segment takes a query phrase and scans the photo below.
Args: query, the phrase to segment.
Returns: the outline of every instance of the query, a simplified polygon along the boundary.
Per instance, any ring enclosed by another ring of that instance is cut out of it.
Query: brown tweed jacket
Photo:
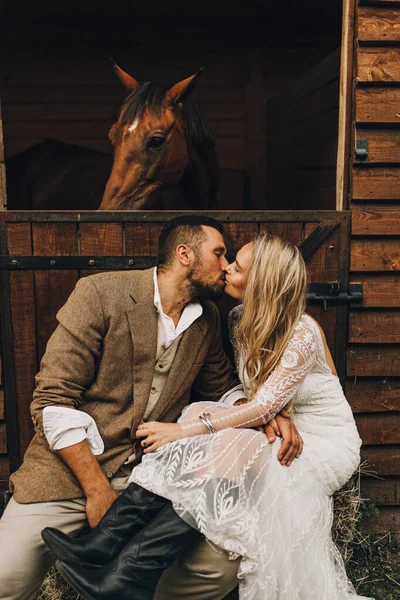
[[[111,478],[126,459],[138,446],[135,436],[136,430],[141,421],[148,401],[156,358],[157,328],[157,314],[153,300],[154,294],[153,273],[151,269],[146,271],[102,273],[81,279],[66,303],[57,314],[59,325],[50,339],[37,376],[31,411],[36,433],[26,453],[23,464],[11,477],[10,484],[16,501],[22,503],[67,499],[82,496],[83,492],[76,478],[55,452],[51,451],[43,432],[43,408],[50,405],[59,405],[84,411],[94,418],[105,445],[105,452],[97,458],[107,477]],[[204,302],[202,315],[183,334],[163,391],[148,420],[175,421],[194,392],[199,398],[215,401],[235,383],[232,368],[222,348],[218,312],[213,302]]]

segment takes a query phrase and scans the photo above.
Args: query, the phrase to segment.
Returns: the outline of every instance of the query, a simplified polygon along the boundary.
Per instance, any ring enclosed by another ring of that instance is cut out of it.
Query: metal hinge
[[[327,310],[328,304],[348,304],[353,307],[363,307],[363,284],[359,283],[344,284],[336,282],[331,283],[310,283],[308,286],[307,302],[311,304],[322,304],[325,312]]]
[[[368,161],[368,140],[362,140],[358,139],[360,140],[356,140],[355,153],[355,160],[357,161],[364,162]]]

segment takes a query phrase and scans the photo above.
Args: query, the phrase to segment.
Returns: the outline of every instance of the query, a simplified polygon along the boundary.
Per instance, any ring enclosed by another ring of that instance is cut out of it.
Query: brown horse
[[[117,66],[113,65],[121,81],[130,92],[121,109],[118,120],[111,128],[109,136],[114,148],[114,163],[101,204],[100,209],[134,210],[148,208],[177,208],[176,193],[179,197],[178,205],[185,201],[188,208],[208,209],[217,207],[216,199],[219,175],[219,167],[215,147],[215,141],[197,108],[183,103],[194,88],[202,71],[170,87],[158,82],[150,82],[142,85]]]
[[[58,210],[86,210],[99,208],[100,198],[104,191],[100,209],[138,210],[149,209],[207,209],[218,208],[217,197],[219,178],[219,166],[215,146],[215,141],[198,109],[194,106],[183,102],[194,88],[201,72],[172,86],[157,82],[151,82],[140,85],[131,77],[115,65],[116,73],[130,93],[121,108],[117,122],[112,126],[109,135],[114,147],[114,157],[81,147],[53,140],[43,142],[7,160],[8,209]]]

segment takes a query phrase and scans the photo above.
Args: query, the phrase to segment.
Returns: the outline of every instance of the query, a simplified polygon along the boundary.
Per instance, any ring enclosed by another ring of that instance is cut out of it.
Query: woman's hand
[[[175,441],[184,437],[180,424],[174,423],[148,422],[150,423],[144,423],[139,426],[136,433],[136,438],[142,438],[141,445],[144,449],[144,453],[148,453],[153,452],[165,444]]]

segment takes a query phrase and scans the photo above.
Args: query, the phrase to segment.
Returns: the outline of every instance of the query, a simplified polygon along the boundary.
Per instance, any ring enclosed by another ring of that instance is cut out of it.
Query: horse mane
[[[171,86],[161,82],[154,81],[143,84],[136,92],[132,92],[125,100],[121,108],[120,115],[121,125],[132,124],[136,119],[141,119],[147,109],[152,114],[159,118],[162,116],[163,101],[166,93]],[[216,141],[200,111],[196,105],[183,103],[182,115],[185,129],[188,140],[196,146],[201,146],[205,144],[209,144],[214,146]]]

